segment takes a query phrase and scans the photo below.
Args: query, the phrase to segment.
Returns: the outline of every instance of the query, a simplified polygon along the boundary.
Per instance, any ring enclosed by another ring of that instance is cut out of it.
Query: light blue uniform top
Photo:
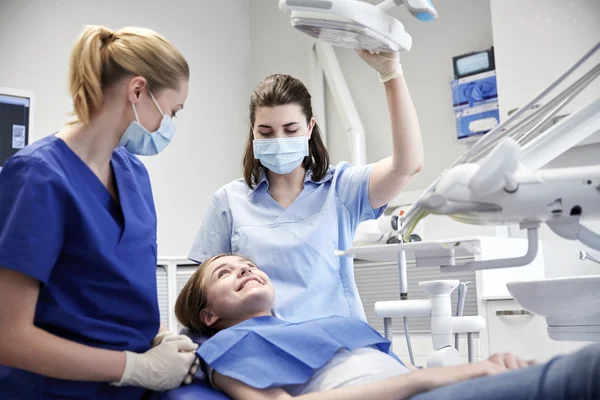
[[[303,191],[286,210],[271,197],[264,171],[259,183],[251,190],[242,178],[232,182],[215,192],[198,233],[189,256],[192,261],[200,262],[217,254],[230,252],[248,257],[270,276],[275,289],[275,313],[280,318],[294,323],[334,315],[357,318],[367,321],[355,282],[352,258],[334,256],[335,250],[350,248],[359,222],[377,218],[384,212],[385,206],[374,211],[370,204],[368,190],[371,166],[352,166],[347,163],[341,163],[334,167],[330,166],[322,181],[314,182],[311,171],[306,174]]]

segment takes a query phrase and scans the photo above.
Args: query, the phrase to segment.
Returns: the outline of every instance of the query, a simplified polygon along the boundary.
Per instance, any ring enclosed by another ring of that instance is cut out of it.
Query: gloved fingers
[[[192,365],[189,372],[183,382],[183,384],[187,385],[191,383],[200,366],[200,362],[199,358],[196,358],[196,359]]]
[[[169,331],[162,331],[164,332],[159,332],[155,337],[152,342],[152,347],[155,347],[164,341],[168,341],[173,339],[171,338],[176,336],[175,334]]]
[[[382,52],[370,50],[358,49],[356,51],[359,56],[364,60],[371,59],[381,59],[391,61],[399,61],[399,52]]]
[[[186,372],[190,372],[193,365],[197,359],[197,357],[195,353],[191,353],[188,352],[184,353],[179,353],[180,357],[184,362],[187,367]]]
[[[197,357],[192,366],[190,370],[190,374],[195,375],[199,368],[200,361]]]
[[[190,340],[177,340],[177,347],[179,352],[194,352],[198,347],[198,345]],[[195,353],[191,355],[195,357]]]
[[[378,53],[377,56],[385,60],[392,61],[396,62],[399,61],[398,53]]]
[[[194,364],[197,358],[195,353],[179,353],[179,361],[183,364],[179,364],[176,368],[173,365],[173,370],[177,370],[180,377],[178,381],[180,385],[188,383],[193,379],[194,374],[191,372],[193,364]]]
[[[180,334],[179,335],[173,334],[172,334],[165,337],[164,341],[173,341],[180,340],[187,341],[191,343],[193,343],[192,339],[189,336]]]
[[[375,55],[374,51],[361,49],[357,49],[356,52],[362,60],[368,63],[369,63],[369,60]]]

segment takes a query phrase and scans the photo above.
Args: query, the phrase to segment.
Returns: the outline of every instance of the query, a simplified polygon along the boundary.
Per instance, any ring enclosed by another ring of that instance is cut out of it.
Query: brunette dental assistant
[[[392,131],[392,155],[371,165],[353,166],[343,162],[335,166],[329,165],[329,157],[313,114],[310,94],[302,82],[287,75],[272,75],[263,80],[253,91],[250,102],[250,126],[243,163],[245,177],[225,185],[214,194],[189,255],[190,260],[201,262],[216,254],[231,253],[243,255],[257,263],[270,276],[277,294],[274,309],[277,316],[292,323],[333,315],[366,319],[354,278],[352,259],[335,257],[334,251],[350,247],[358,224],[362,221],[379,217],[388,202],[394,198],[422,168],[423,152],[419,123],[399,62],[398,54],[372,54],[361,50],[358,55],[378,72],[386,94]]]

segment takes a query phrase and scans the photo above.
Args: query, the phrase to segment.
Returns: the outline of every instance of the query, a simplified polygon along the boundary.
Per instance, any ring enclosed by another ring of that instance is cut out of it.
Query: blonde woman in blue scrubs
[[[174,117],[183,107],[187,97],[190,69],[184,57],[166,38],[151,30],[131,27],[113,31],[102,26],[87,26],[77,39],[71,52],[69,77],[75,121],[58,132],[32,143],[7,160],[0,175],[0,392],[1,400],[93,399],[98,400],[140,400],[146,388],[161,391],[179,386],[196,360],[196,345],[181,336],[159,333],[160,325],[156,280],[157,250],[157,218],[148,172],[137,156],[154,156],[167,147],[175,133]]]
[[[270,276],[277,294],[274,310],[277,316],[288,321],[301,321],[333,315],[366,319],[354,278],[352,259],[335,257],[334,250],[350,248],[358,225],[361,221],[379,218],[389,201],[396,197],[423,165],[423,150],[418,119],[399,62],[398,54],[373,54],[361,50],[359,56],[378,72],[386,93],[392,129],[392,155],[371,165],[353,166],[343,162],[335,166],[329,165],[329,157],[313,115],[310,94],[301,82],[287,75],[272,75],[263,80],[252,92],[250,104],[250,129],[243,164],[245,176],[222,187],[213,196],[190,253],[189,259],[199,263],[219,253],[236,253],[250,258]]]

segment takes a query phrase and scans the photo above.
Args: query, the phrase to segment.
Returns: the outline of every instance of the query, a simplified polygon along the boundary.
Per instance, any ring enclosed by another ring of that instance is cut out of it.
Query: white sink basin
[[[547,279],[535,281],[511,282],[507,283],[507,288],[517,303],[530,312],[546,318],[549,336],[556,340],[587,340],[600,341],[600,276],[584,276],[578,277]]]
[[[545,317],[554,316],[565,316],[572,317],[600,311],[600,276],[583,276],[579,277],[560,278],[523,282],[511,282],[507,283],[508,290],[517,302],[526,309],[534,313]]]

